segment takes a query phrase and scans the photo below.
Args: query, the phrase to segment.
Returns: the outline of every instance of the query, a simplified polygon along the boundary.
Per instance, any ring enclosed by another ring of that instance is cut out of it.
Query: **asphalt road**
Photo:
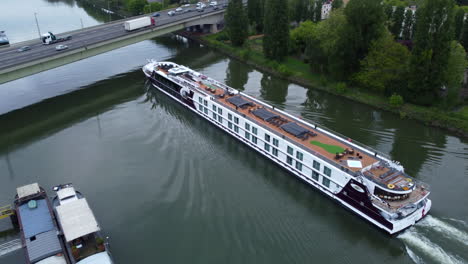
[[[27,45],[32,49],[30,51],[21,52],[16,51],[21,47],[17,45],[13,45],[7,48],[0,48],[0,70],[35,60],[40,59],[57,54],[57,53],[80,48],[93,44],[131,34],[140,31],[149,29],[145,28],[129,32],[124,29],[124,21],[117,23],[110,23],[109,25],[98,28],[84,29],[76,33],[72,34],[72,39],[68,41],[47,45],[42,44],[39,39],[38,41]],[[176,9],[170,9],[159,12],[160,16],[155,18],[155,28],[167,24],[208,13],[215,12],[214,7],[205,7],[204,12],[199,12],[195,11],[196,5],[192,5],[189,7],[181,7],[185,10],[191,8],[191,12],[178,12],[173,16],[169,16],[168,12]],[[68,46],[68,50],[56,51],[55,46],[61,44]],[[224,2],[218,0],[218,6],[219,10],[223,9]],[[56,34],[57,37],[65,37],[65,34]],[[132,18],[126,19],[131,20]]]

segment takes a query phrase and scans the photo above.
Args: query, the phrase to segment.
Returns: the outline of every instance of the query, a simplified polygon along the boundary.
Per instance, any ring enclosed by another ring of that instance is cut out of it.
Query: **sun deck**
[[[173,79],[176,79],[178,83],[189,83],[192,88],[195,88],[205,94],[214,97],[215,101],[275,133],[283,138],[293,142],[315,155],[325,159],[330,163],[343,170],[355,175],[362,173],[366,177],[384,188],[405,191],[409,191],[414,185],[405,174],[397,170],[389,168],[384,161],[376,157],[378,155],[370,155],[355,148],[350,144],[351,140],[347,141],[338,139],[329,135],[314,127],[305,124],[283,114],[272,107],[252,99],[201,74],[192,72],[190,69],[184,67],[180,68],[173,68],[175,64],[165,64],[156,68],[156,70]]]

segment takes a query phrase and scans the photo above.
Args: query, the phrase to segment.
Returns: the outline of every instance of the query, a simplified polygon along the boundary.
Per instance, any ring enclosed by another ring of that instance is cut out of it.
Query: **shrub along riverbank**
[[[235,47],[231,45],[225,39],[223,31],[219,33],[195,38],[199,42],[231,57],[239,60],[261,70],[303,86],[309,88],[322,90],[332,94],[340,96],[384,110],[397,114],[402,118],[414,119],[422,122],[427,125],[446,129],[464,137],[468,137],[468,115],[464,114],[468,110],[453,112],[455,111],[446,111],[431,107],[431,108],[419,106],[408,103],[403,103],[399,96],[393,96],[389,98],[366,91],[357,87],[349,87],[344,83],[335,81],[322,75],[311,72],[310,65],[294,57],[287,57],[282,64],[266,59],[261,52],[261,38],[251,38],[241,47]]]

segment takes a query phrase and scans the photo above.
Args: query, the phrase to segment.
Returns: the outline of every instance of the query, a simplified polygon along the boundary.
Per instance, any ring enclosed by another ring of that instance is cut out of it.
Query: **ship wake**
[[[455,264],[468,262],[468,255],[465,251],[468,244],[468,232],[465,225],[456,226],[448,222],[429,215],[423,220],[416,225],[407,230],[397,237],[402,240],[405,245],[406,252],[413,261],[418,264],[423,263],[451,263]]]

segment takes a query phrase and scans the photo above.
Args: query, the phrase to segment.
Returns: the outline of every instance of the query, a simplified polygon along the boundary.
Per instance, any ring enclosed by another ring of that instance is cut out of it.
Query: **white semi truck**
[[[139,18],[127,21],[124,22],[124,27],[126,31],[131,31],[142,28],[150,26],[155,24],[154,19],[155,18],[149,17],[142,17],[140,18]]]
[[[41,38],[43,44],[46,45],[52,44],[69,40],[73,39],[71,35],[64,37],[59,37],[55,36],[52,32],[48,32],[44,34],[43,34]]]

